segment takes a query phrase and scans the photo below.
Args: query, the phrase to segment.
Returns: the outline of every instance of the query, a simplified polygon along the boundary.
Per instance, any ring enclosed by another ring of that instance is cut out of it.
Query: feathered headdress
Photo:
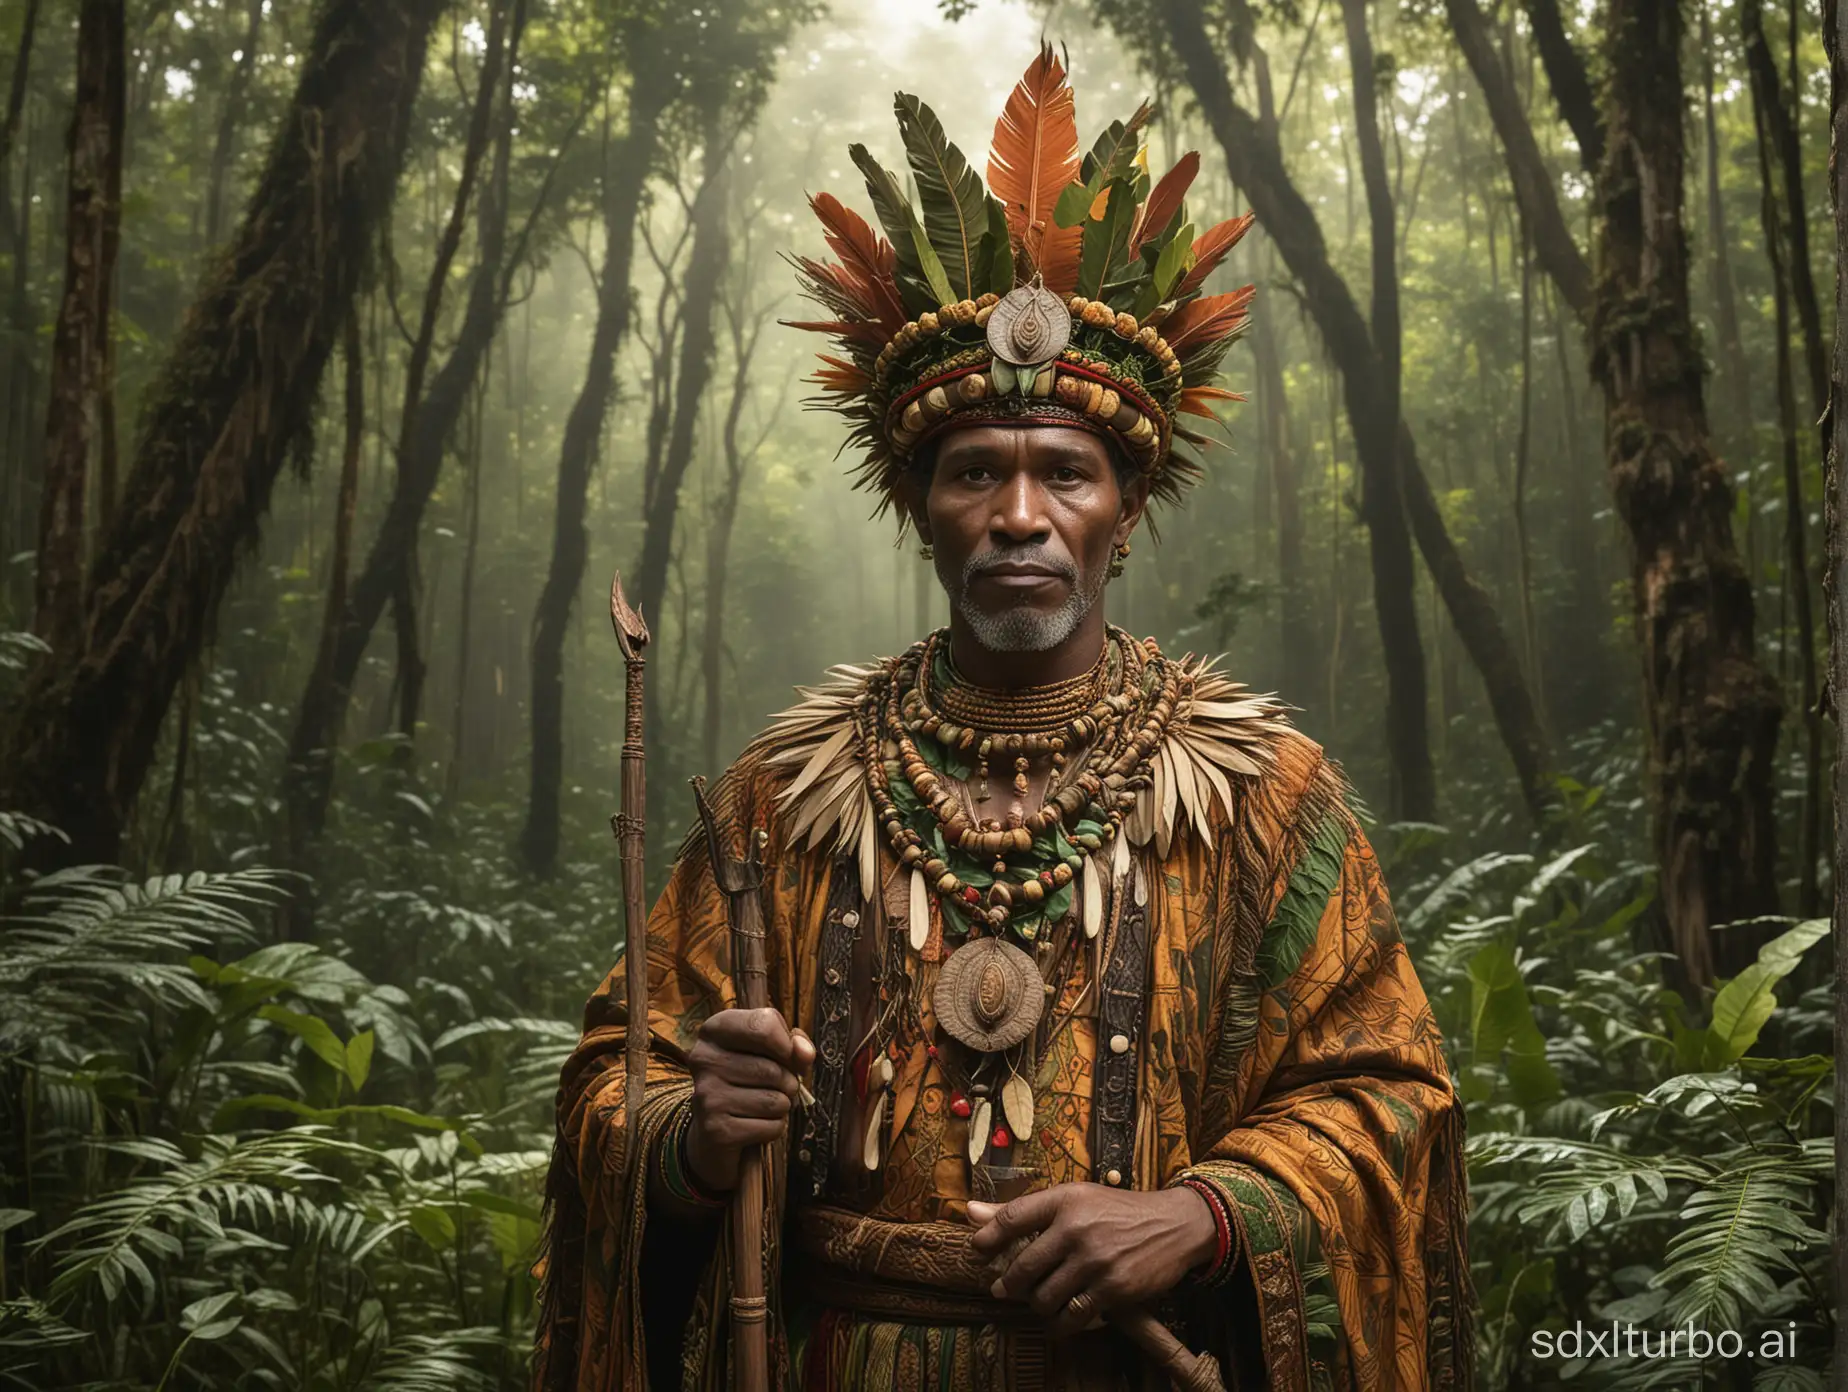
[[[1198,236],[1183,203],[1200,161],[1192,152],[1152,186],[1140,135],[1153,113],[1146,102],[1126,121],[1113,122],[1081,156],[1072,94],[1062,64],[1046,44],[1015,88],[995,126],[986,187],[929,107],[912,95],[898,93],[895,108],[919,203],[914,209],[899,180],[858,143],[850,147],[884,236],[830,194],[810,199],[836,261],[793,258],[806,292],[831,318],[792,325],[831,335],[835,346],[812,381],[823,390],[822,404],[854,422],[850,443],[866,451],[856,479],[891,505],[907,462],[919,445],[954,421],[999,420],[1073,423],[1113,437],[1149,479],[1154,496],[1174,500],[1199,471],[1199,460],[1174,454],[1176,440],[1200,447],[1206,440],[1178,422],[1181,413],[1212,417],[1212,401],[1241,399],[1215,384],[1221,359],[1246,326],[1252,288],[1203,297],[1200,287],[1251,224],[1250,215],[1221,222]]]

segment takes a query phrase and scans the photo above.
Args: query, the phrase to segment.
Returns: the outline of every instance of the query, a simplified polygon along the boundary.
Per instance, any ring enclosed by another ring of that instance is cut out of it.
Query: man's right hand
[[[744,1151],[782,1137],[802,1082],[816,1055],[815,1045],[800,1029],[792,1029],[777,1010],[727,1009],[705,1020],[687,1060],[694,1084],[691,1124],[686,1138],[686,1159],[700,1185],[722,1193],[735,1188]]]

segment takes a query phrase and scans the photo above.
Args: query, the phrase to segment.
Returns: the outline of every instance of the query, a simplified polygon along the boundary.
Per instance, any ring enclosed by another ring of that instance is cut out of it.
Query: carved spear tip
[[[610,595],[610,615],[614,631],[625,659],[629,661],[639,660],[650,641],[650,633],[641,613],[629,604],[623,590],[620,571],[613,576]]]

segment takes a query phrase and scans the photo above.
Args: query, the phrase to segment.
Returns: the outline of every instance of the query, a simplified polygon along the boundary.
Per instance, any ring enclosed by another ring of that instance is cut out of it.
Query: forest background
[[[1835,1191],[1829,856],[1825,468],[1835,315],[1829,153],[1835,16],[1800,0],[1423,0],[760,3],[647,0],[0,0],[0,654],[0,1382],[27,1387],[489,1387],[522,1383],[553,1085],[579,1006],[621,945],[613,842],[623,682],[600,598],[616,567],[650,619],[650,870],[656,885],[690,816],[687,776],[718,771],[800,682],[905,644],[944,617],[930,570],[847,485],[836,419],[803,411],[814,350],[784,257],[824,254],[806,196],[825,190],[870,213],[848,142],[903,170],[890,94],[918,93],[981,168],[993,118],[1043,35],[1066,47],[1085,139],[1151,96],[1150,170],[1201,154],[1189,205],[1200,225],[1249,207],[1258,220],[1213,283],[1258,286],[1251,332],[1226,361],[1238,389],[1202,485],[1144,537],[1108,599],[1114,620],[1284,696],[1354,778],[1470,1107],[1479,1351],[1486,1386],[1823,1387],[1838,1331],[1828,1239]],[[1542,1359],[1533,1333],[1612,1321],[1740,1331],[1747,1357]]]

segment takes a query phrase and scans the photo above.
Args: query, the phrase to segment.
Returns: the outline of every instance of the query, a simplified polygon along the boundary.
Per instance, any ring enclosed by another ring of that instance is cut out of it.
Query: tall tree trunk
[[[1819,705],[1816,641],[1807,556],[1807,503],[1804,496],[1791,343],[1791,279],[1786,257],[1788,228],[1781,225],[1774,168],[1773,124],[1768,118],[1768,96],[1759,71],[1754,66],[1752,88],[1761,196],[1761,222],[1773,288],[1777,404],[1785,495],[1785,566],[1783,590],[1796,618],[1800,695],[1804,727],[1804,776],[1799,845],[1799,911],[1806,919],[1820,912],[1818,862],[1821,852],[1823,813],[1821,800],[1822,717]],[[1788,249],[1794,257],[1794,237]]]
[[[1765,33],[1760,0],[1741,0],[1739,7],[1744,47],[1756,104],[1772,154],[1781,167],[1789,255],[1787,261],[1788,285],[1803,335],[1813,420],[1820,417],[1828,401],[1828,352],[1825,345],[1818,300],[1810,258],[1802,150],[1794,106],[1787,104],[1784,85]]]
[[[459,603],[457,652],[451,720],[451,754],[446,775],[446,793],[452,801],[459,790],[466,739],[467,694],[472,652],[473,602],[481,529],[481,474],[483,447],[482,422],[484,389],[477,392],[467,449],[468,470],[465,485],[465,539]]]
[[[658,122],[669,96],[645,48],[635,53],[626,129],[610,157],[603,191],[606,250],[597,317],[585,381],[568,417],[560,450],[551,561],[534,618],[531,654],[531,744],[528,812],[521,838],[521,857],[530,874],[550,877],[557,864],[563,763],[563,651],[569,620],[588,557],[588,536],[584,521],[586,499],[613,390],[615,360],[627,331],[633,299],[631,280],[636,221],[659,144]],[[650,608],[644,616],[656,622],[660,616]]]
[[[1437,815],[1436,781],[1429,744],[1427,678],[1417,615],[1415,562],[1406,525],[1396,423],[1401,417],[1401,339],[1395,209],[1379,131],[1378,83],[1365,0],[1343,0],[1356,135],[1368,210],[1371,257],[1371,336],[1376,378],[1372,408],[1386,428],[1378,454],[1362,481],[1362,513],[1371,534],[1376,599],[1388,685],[1386,723],[1397,783],[1395,808],[1407,820],[1434,821]]]
[[[110,860],[145,777],[175,685],[211,633],[220,602],[264,515],[275,477],[311,420],[323,368],[344,323],[368,250],[393,197],[429,34],[446,0],[325,0],[299,66],[302,77],[230,254],[213,265],[177,337],[164,373],[148,393],[141,436],[118,513],[93,565],[82,646],[41,662],[9,714],[0,766],[0,804],[42,815],[72,835],[71,858]]]
[[[335,501],[327,590],[317,651],[316,667],[330,664],[346,617],[353,531],[356,516],[360,467],[365,443],[365,358],[357,306],[350,304],[343,330],[344,380],[344,424],[342,459]],[[312,936],[315,896],[313,838],[301,799],[285,796],[283,808],[286,834],[285,863],[307,879],[303,891],[291,897],[284,911],[288,937],[299,942]],[[315,758],[331,758],[331,751],[316,750]],[[285,782],[285,795],[301,785]]]
[[[1539,658],[1534,608],[1531,548],[1527,510],[1527,493],[1532,435],[1533,319],[1533,252],[1525,217],[1521,218],[1519,245],[1521,264],[1521,376],[1513,493],[1513,516],[1515,528],[1523,658],[1527,677],[1543,712],[1546,706],[1544,674]]]
[[[1755,942],[1739,930],[1713,941],[1710,927],[1776,911],[1774,763],[1780,708],[1776,686],[1755,660],[1752,586],[1734,546],[1731,522],[1733,489],[1711,448],[1702,392],[1702,364],[1691,323],[1683,227],[1682,14],[1676,0],[1607,0],[1605,129],[1609,144],[1598,182],[1598,284],[1591,329],[1594,374],[1605,388],[1607,453],[1617,508],[1632,538],[1636,630],[1641,646],[1662,907],[1670,941],[1689,984],[1702,985],[1750,960]]]
[[[1446,0],[1446,10],[1457,42],[1484,95],[1507,165],[1512,189],[1540,260],[1574,314],[1583,318],[1589,307],[1592,292],[1590,267],[1564,220],[1556,191],[1556,181],[1542,155],[1509,70],[1495,50],[1488,23],[1475,0]]]
[[[1226,158],[1230,175],[1246,196],[1304,292],[1304,300],[1340,373],[1363,477],[1382,468],[1383,442],[1396,436],[1404,512],[1457,631],[1481,677],[1529,810],[1538,818],[1550,800],[1545,744],[1531,696],[1522,680],[1518,656],[1486,592],[1473,580],[1454,544],[1421,469],[1409,428],[1381,412],[1377,397],[1378,367],[1370,334],[1347,285],[1330,261],[1318,219],[1289,178],[1277,143],[1235,99],[1196,9],[1184,0],[1160,0],[1171,47],[1183,63],[1192,91]],[[1404,603],[1414,603],[1408,575]],[[1331,684],[1338,664],[1330,660]],[[1340,647],[1338,623],[1332,641]]]
[[[247,0],[246,26],[242,45],[224,94],[209,170],[206,195],[205,244],[208,248],[216,247],[221,233],[227,181],[235,154],[237,134],[247,115],[246,107],[260,39],[266,0]]]
[[[726,172],[729,157],[716,111],[707,117],[703,137],[705,172],[691,209],[692,243],[682,291],[681,330],[672,419],[659,470],[645,483],[643,549],[636,569],[635,592],[642,613],[661,613],[666,597],[682,487],[692,461],[700,408],[711,379],[716,337],[714,315],[728,255]],[[651,713],[659,726],[659,705]]]
[[[0,449],[4,451],[4,474],[0,481],[0,543],[8,556],[36,545],[36,510],[29,492],[37,455],[28,450],[25,431],[37,426],[24,409],[24,383],[31,375],[35,336],[26,324],[22,290],[9,297],[0,391],[5,392],[6,418]],[[27,0],[14,57],[4,117],[0,119],[0,250],[11,259],[14,282],[23,286],[27,245],[21,233],[23,218],[16,212],[12,188],[12,162],[22,122],[42,0]],[[30,209],[29,197],[20,200],[22,214]]]
[[[1831,660],[1830,681],[1838,735],[1833,787],[1835,888],[1832,935],[1834,974],[1833,1057],[1840,1059],[1848,1049],[1848,881],[1839,868],[1848,864],[1848,739],[1842,739],[1842,693],[1848,692],[1848,591],[1844,591],[1844,566],[1848,561],[1848,498],[1843,491],[1848,459],[1848,335],[1836,333],[1831,364],[1831,401],[1823,425],[1825,449],[1825,503],[1828,529],[1826,587]],[[1830,149],[1829,186],[1833,217],[1836,323],[1848,324],[1848,150],[1848,13],[1837,0],[1822,0],[1823,38],[1829,64]],[[1848,1070],[1836,1068],[1834,1086],[1834,1183],[1837,1196],[1848,1193]],[[1848,1290],[1848,1205],[1833,1204],[1831,1272],[1835,1291]],[[1848,1367],[1848,1321],[1836,1318],[1832,1353],[1836,1369]]]
[[[741,305],[728,301],[725,306],[732,350],[733,368],[730,396],[721,431],[721,450],[726,472],[712,510],[707,540],[704,632],[702,636],[702,759],[704,768],[715,771],[720,765],[725,617],[730,547],[745,475],[763,439],[747,448],[739,437],[743,409],[750,392],[751,371],[764,322],[761,318],[747,328]],[[751,273],[753,266],[748,254],[740,258],[741,280]],[[748,293],[748,285],[739,286],[738,299]]]
[[[1280,601],[1282,692],[1288,700],[1307,702],[1321,690],[1320,641],[1303,561],[1305,533],[1289,407],[1273,315],[1263,314],[1256,317],[1253,334],[1270,484],[1276,500],[1276,538]]]
[[[1578,144],[1581,163],[1587,173],[1595,174],[1603,162],[1605,143],[1605,119],[1599,108],[1583,59],[1565,29],[1559,0],[1523,0],[1530,27],[1557,106]]]
[[[1707,236],[1710,287],[1732,421],[1730,436],[1734,458],[1742,462],[1749,453],[1753,428],[1748,361],[1742,343],[1720,177],[1719,139],[1715,111],[1715,86],[1712,27],[1709,0],[1698,3],[1703,71],[1703,133]]]
[[[312,670],[300,702],[284,774],[284,796],[308,836],[320,835],[332,790],[333,759],[356,677],[373,632],[389,603],[400,626],[399,725],[407,708],[413,725],[421,688],[415,658],[414,597],[407,593],[423,513],[439,477],[447,444],[500,322],[507,300],[507,252],[509,139],[507,129],[516,117],[510,105],[503,115],[492,174],[479,216],[477,262],[453,349],[425,391],[421,385],[428,363],[442,288],[434,274],[429,284],[421,326],[407,364],[394,488],[351,594],[336,644]],[[476,110],[496,105],[500,58],[485,55]],[[439,251],[459,241],[469,193],[460,188]],[[514,0],[512,31],[503,44],[508,65],[516,58],[525,14],[524,0]],[[489,120],[472,121],[470,139],[486,143]],[[489,53],[503,46],[499,35],[490,35]]]
[[[38,532],[35,632],[54,647],[74,652],[82,643],[86,502],[92,448],[97,438],[102,398],[107,391],[114,255],[118,240],[125,41],[124,0],[84,0],[79,17],[76,90],[69,142],[66,227],[67,249],[64,289],[52,346],[49,404]]]

